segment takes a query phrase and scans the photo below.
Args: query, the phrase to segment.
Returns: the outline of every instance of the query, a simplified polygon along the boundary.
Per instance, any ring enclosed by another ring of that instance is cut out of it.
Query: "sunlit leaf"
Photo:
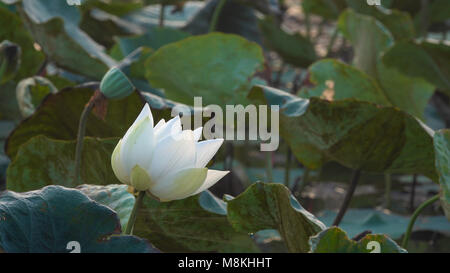
[[[402,69],[396,69],[385,65],[381,60],[382,55],[388,48],[394,44],[394,39],[391,33],[381,22],[370,16],[358,14],[351,10],[347,10],[339,17],[339,27],[345,37],[351,41],[355,51],[353,62],[355,66],[365,72],[370,76],[376,79],[383,90],[385,95],[392,104],[420,118],[423,118],[424,109],[434,90],[433,86],[419,78],[408,77],[401,73]]]
[[[249,79],[262,65],[263,57],[261,48],[256,44],[235,35],[213,33],[206,35],[196,36],[173,43],[159,49],[147,60],[147,79],[154,88],[163,88],[168,98],[187,104],[192,105],[194,96],[201,96],[204,104],[216,104],[221,105],[244,102]]]

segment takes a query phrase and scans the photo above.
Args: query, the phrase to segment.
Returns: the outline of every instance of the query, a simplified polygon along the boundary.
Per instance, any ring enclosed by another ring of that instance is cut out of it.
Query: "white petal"
[[[153,128],[153,117],[150,108],[147,103],[146,103],[138,116],[131,126],[129,128],[125,134],[123,138],[124,139],[128,137],[128,136],[134,129],[140,121],[147,117],[149,117]]]
[[[196,144],[197,156],[195,167],[200,168],[205,167],[207,164],[213,157],[221,146],[224,140],[222,139],[211,139],[213,140],[208,140],[199,142]]]
[[[157,142],[163,141],[162,140],[167,137],[179,134],[182,130],[181,121],[178,115],[174,118],[173,118],[163,125],[161,127],[158,131],[156,135]]]
[[[196,129],[193,132],[195,141],[197,142],[201,138],[203,130],[203,127],[200,127]]]
[[[208,170],[206,179],[205,180],[202,186],[191,195],[195,195],[201,192],[206,190],[215,184],[226,175],[230,172],[228,171]]]
[[[130,129],[133,129],[126,134],[122,141],[121,154],[122,161],[125,166],[125,170],[127,173],[131,173],[131,170],[134,166],[139,165],[143,167],[149,166],[152,159],[152,155],[154,148],[154,139],[153,128],[151,119],[147,116],[141,120]]]
[[[163,119],[161,119],[154,127],[154,134],[158,134],[157,133],[165,124],[165,120]]]
[[[148,171],[154,181],[158,181],[169,173],[175,172],[181,169],[194,167],[196,156],[195,143],[192,131],[187,130],[179,133],[178,135],[166,137],[155,146],[153,158],[149,167]]]
[[[121,155],[122,139],[121,139],[116,146],[112,154],[111,159],[111,165],[114,173],[120,182],[130,185],[130,173],[127,173],[124,166]]]
[[[136,124],[140,121],[146,117],[149,117],[153,128],[153,118],[149,105],[146,103],[140,113],[135,121],[132,126]]]
[[[206,178],[208,170],[205,168],[189,168],[174,173],[167,176],[162,181],[157,183],[153,186],[151,186],[149,190],[151,194],[157,197],[162,201],[168,201],[182,199],[192,195],[195,192],[203,185]]]

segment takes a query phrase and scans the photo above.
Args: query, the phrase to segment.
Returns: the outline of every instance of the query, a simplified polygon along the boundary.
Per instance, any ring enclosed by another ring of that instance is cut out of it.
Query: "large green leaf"
[[[138,211],[135,225],[133,233],[139,237],[146,238],[159,249],[166,252],[258,252],[258,250],[248,234],[234,231],[227,219],[226,212],[226,204],[221,200],[214,196],[209,191],[205,191],[198,195],[181,200],[168,202],[159,202],[147,196],[144,198],[142,208]]]
[[[307,39],[303,37],[300,33],[290,34],[286,32],[277,25],[272,17],[266,16],[265,18],[259,21],[259,25],[265,40],[269,47],[278,53],[282,57],[284,61],[290,64],[301,67],[306,67],[313,63],[317,58],[313,44]]]
[[[318,167],[326,159],[335,160],[347,167],[370,172],[405,173],[422,173],[434,178],[435,174],[431,130],[412,116],[396,108],[379,106],[372,103],[349,99],[337,101],[329,101],[316,98],[304,99],[273,88],[261,86],[254,86],[248,97],[263,104],[280,105],[280,134],[287,141],[297,159],[310,168]],[[311,158],[311,153],[315,151],[323,158]]]
[[[32,43],[34,43],[29,34],[21,22],[20,17],[5,8],[0,7],[0,25],[2,26],[0,29],[0,42],[4,40],[8,40],[17,44],[21,47],[22,54],[22,58],[20,67],[15,79],[18,80],[36,73],[44,60],[44,55],[40,52],[35,50]]]
[[[344,231],[337,227],[332,227],[323,231],[310,239],[311,252],[316,253],[371,253],[373,250],[376,253],[406,253],[406,250],[397,245],[394,241],[385,235],[375,234],[370,234],[358,241],[351,240]],[[379,252],[378,252],[375,245],[379,245]]]
[[[330,59],[331,60],[322,60],[315,63],[309,68],[310,81],[317,86],[305,92],[306,88],[300,95],[308,97],[315,96],[330,99],[330,100],[337,99],[353,98],[387,106],[396,106],[409,113],[422,119],[424,110],[433,91],[433,87],[425,82],[420,80],[410,80],[395,70],[380,70],[380,75],[384,77],[384,82],[378,82],[373,78],[362,71],[352,66],[346,64],[339,61]]]
[[[422,79],[408,77],[401,73],[402,69],[397,69],[385,66],[381,58],[382,54],[391,46],[394,44],[394,38],[387,28],[379,21],[372,17],[356,13],[351,10],[347,10],[339,18],[339,26],[345,37],[351,41],[354,47],[355,53],[353,62],[355,66],[377,80],[385,95],[392,104],[420,118],[423,118],[423,113],[426,105],[434,90],[433,86],[429,84]]]
[[[450,220],[450,129],[444,129],[436,132],[434,136],[434,144],[436,159],[436,168],[439,175],[439,181],[441,186],[442,194],[441,196],[442,206],[448,219]]]
[[[118,236],[121,231],[119,220],[115,212],[108,208],[95,202],[77,190],[56,186],[49,186],[37,191],[21,193],[6,191],[0,193],[0,213],[1,217],[0,226],[0,248],[6,252],[21,253],[67,253],[71,251],[69,242],[78,241],[81,253],[104,252],[115,253],[157,252],[147,242],[134,236]]]
[[[387,105],[391,105],[391,104],[376,81],[365,73],[355,67],[333,59],[326,59],[317,62],[309,67],[310,82],[316,86],[308,90],[302,90],[301,96],[306,97],[319,97],[331,100],[338,100],[350,98],[355,98],[360,100],[372,102],[376,104]]]
[[[388,50],[384,55],[382,59],[387,66],[396,68],[406,74],[413,77],[419,77],[424,79],[431,83],[443,91],[446,91],[450,96],[450,46],[444,43],[438,44],[430,42],[423,42],[419,43],[406,41],[397,43]]]
[[[392,35],[389,31],[381,22],[370,16],[359,14],[351,10],[347,10],[341,14],[338,21],[338,26],[345,37],[351,41],[355,52],[353,61],[355,66],[370,75],[376,78],[378,58],[382,52],[395,43]]]
[[[119,185],[115,184],[103,186],[95,185],[89,185],[85,184],[77,187],[77,189],[81,191],[85,194],[90,198],[97,202],[110,208],[115,211],[120,219],[122,230],[125,230],[129,220],[129,218],[135,202],[135,198],[132,194],[127,191],[128,185]]]
[[[107,185],[110,184],[120,184],[113,172],[110,164],[112,152],[118,141],[118,138],[100,140],[95,138],[85,138],[83,147],[81,171],[80,172],[81,180],[74,179],[75,161],[75,153],[76,141],[53,140],[41,135],[32,138],[20,147],[16,156],[9,166],[7,172],[7,189],[22,192],[39,189],[47,185],[60,185],[68,187],[73,187],[83,184]]]
[[[60,66],[71,71],[97,79],[101,78],[108,68],[117,63],[105,53],[103,48],[78,27],[81,17],[79,10],[74,6],[69,6],[65,1],[53,0],[22,0],[22,6],[19,10],[22,18],[25,24],[32,34],[37,43],[39,43],[48,58],[56,63]]]
[[[252,233],[266,229],[277,229],[281,235],[287,247],[290,252],[308,252],[309,248],[308,241],[310,237],[325,229],[325,225],[302,207],[285,186],[278,184],[254,183],[246,191],[235,198],[231,200],[227,201],[228,213],[228,218],[233,227],[238,231]]]
[[[76,138],[80,116],[85,105],[93,94],[93,90],[89,88],[76,87],[64,89],[55,94],[52,94],[46,97],[40,107],[36,110],[34,114],[20,123],[18,127],[12,132],[7,141],[6,148],[6,152],[9,157],[13,159],[20,146],[34,136],[41,135],[41,134],[53,139],[72,140]],[[123,136],[128,128],[138,115],[144,103],[139,94],[134,93],[127,98],[120,100],[109,101],[105,122],[91,113],[88,117],[86,131],[86,136],[107,137],[119,137]],[[155,111],[155,121],[159,118],[158,113]]]
[[[256,44],[235,35],[215,33],[191,37],[178,42],[172,43],[157,50],[147,61],[147,78],[152,86],[156,88],[163,88],[168,98],[187,104],[192,105],[194,96],[202,96],[204,104],[216,104],[221,105],[244,102],[249,79],[263,63],[263,56],[261,48]]]

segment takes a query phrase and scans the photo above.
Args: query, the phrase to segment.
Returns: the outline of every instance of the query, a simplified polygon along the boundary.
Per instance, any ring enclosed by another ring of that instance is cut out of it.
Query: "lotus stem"
[[[136,214],[138,209],[141,205],[143,198],[145,195],[145,191],[139,191],[138,196],[133,207],[129,220],[126,227],[125,234],[127,235],[131,235],[133,230],[134,225],[136,218]]]
[[[211,32],[215,31],[218,21],[219,17],[224,5],[225,5],[226,1],[227,0],[220,0],[215,9],[212,17],[209,29],[209,32]]]
[[[160,6],[159,21],[159,27],[163,27],[164,26],[165,14],[165,9],[166,5],[162,4]]]
[[[268,183],[273,181],[273,174],[272,157],[272,152],[266,152],[266,173]]]
[[[411,187],[411,191],[409,203],[409,209],[412,213],[414,210],[415,192],[415,191],[417,183],[417,174],[414,174],[413,177],[413,179]]]
[[[298,190],[299,194],[303,192],[307,185],[308,185],[310,176],[310,169],[306,167],[304,167],[302,179],[301,182],[303,183],[301,184],[299,189]]]
[[[360,177],[361,171],[360,169],[356,169],[358,170],[354,170],[352,177],[352,178],[349,189],[348,189],[343,203],[332,225],[334,226],[338,226],[343,218],[347,210],[355,190]]]
[[[411,233],[415,222],[417,218],[424,209],[436,201],[439,200],[439,193],[431,198],[421,204],[415,211],[412,216],[410,220],[405,234],[403,238],[402,246],[405,250],[406,249],[408,244]]]
[[[305,21],[306,31],[306,35],[307,39],[311,41],[311,26],[310,15],[309,13],[305,13]]]
[[[390,208],[391,202],[391,189],[392,185],[391,180],[391,174],[387,174],[386,172],[385,177],[385,208],[388,209]]]
[[[338,28],[336,27],[333,32],[331,38],[327,47],[327,50],[326,57],[329,57],[331,55],[332,51],[332,49],[337,38],[338,34]]]
[[[292,152],[290,148],[288,147],[287,153],[286,156],[286,160],[284,182],[285,186],[289,187],[290,175]]]
[[[75,157],[75,174],[74,178],[76,182],[80,179],[81,161],[82,152],[84,139],[87,120],[90,113],[95,105],[95,103],[104,96],[97,90],[92,96],[89,101],[84,108],[81,114],[78,128],[76,148]]]

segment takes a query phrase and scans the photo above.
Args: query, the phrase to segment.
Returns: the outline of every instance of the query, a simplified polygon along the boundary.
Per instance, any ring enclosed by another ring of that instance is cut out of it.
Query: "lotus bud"
[[[223,139],[215,139],[198,142],[202,133],[202,127],[195,130],[182,130],[181,122],[178,116],[166,122],[163,118],[155,126],[150,108],[147,103],[136,120],[118,143],[113,152],[111,159],[112,168],[116,176],[121,182],[132,186],[139,191],[144,191],[163,202],[181,199],[197,194],[209,188],[226,175],[228,171],[209,170],[205,167],[223,143]]]
[[[4,83],[12,79],[15,75],[18,70],[20,64],[21,50],[19,46],[7,40],[0,43],[0,84]]]
[[[135,89],[133,85],[126,75],[117,67],[113,67],[105,74],[101,82],[100,87],[100,91],[109,99],[119,99],[124,98],[130,95]]]

